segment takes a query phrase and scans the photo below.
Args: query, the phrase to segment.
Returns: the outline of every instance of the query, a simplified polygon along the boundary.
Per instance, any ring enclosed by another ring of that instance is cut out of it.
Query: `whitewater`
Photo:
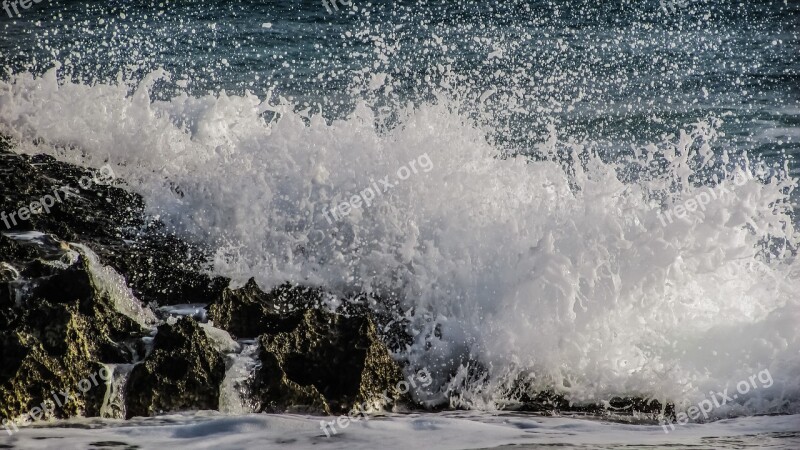
[[[127,85],[58,83],[55,68],[39,78],[26,73],[0,85],[0,123],[26,153],[45,152],[62,159],[98,167],[107,163],[146,199],[150,212],[181,232],[214,246],[213,272],[243,282],[251,276],[267,288],[286,281],[322,286],[340,293],[364,292],[400,298],[414,331],[414,344],[400,354],[415,368],[428,368],[439,384],[424,400],[459,407],[493,409],[515,399],[504,397],[520,375],[531,381],[531,389],[554,388],[575,402],[600,402],[616,395],[689,403],[767,368],[776,385],[717,410],[716,414],[796,412],[800,390],[798,343],[798,268],[793,252],[799,240],[792,221],[789,196],[796,183],[782,166],[758,164],[741,155],[712,156],[717,137],[714,122],[698,123],[662,142],[638,148],[620,161],[602,161],[589,143],[564,140],[554,128],[536,150],[542,158],[507,157],[486,141],[485,134],[443,102],[405,111],[399,127],[377,132],[374,113],[364,105],[346,119],[327,122],[248,95],[177,96],[167,101],[150,101],[148,86],[165,73],[154,73],[129,95]],[[400,183],[368,207],[356,209],[331,226],[322,210],[426,152],[434,167]],[[666,223],[658,217],[663,209],[704,190],[702,176],[729,192],[681,220]],[[267,122],[264,112],[275,111],[281,119]],[[735,176],[749,173],[742,184]]]
[[[60,160],[97,169],[109,164],[124,187],[143,196],[148,213],[185,239],[210,249],[209,274],[228,277],[239,287],[252,278],[266,291],[285,282],[320,287],[338,296],[329,307],[360,293],[398,302],[397,322],[408,323],[410,343],[393,354],[409,374],[426,369],[433,384],[411,390],[415,401],[441,412],[394,411],[354,424],[328,440],[320,430],[320,417],[293,414],[261,415],[227,395],[223,412],[200,411],[123,421],[79,418],[27,427],[7,441],[22,448],[47,448],[55,441],[78,447],[102,443],[233,449],[267,444],[299,448],[400,448],[425,445],[453,449],[545,445],[569,448],[615,448],[619,445],[800,448],[800,276],[796,161],[779,145],[796,145],[799,129],[753,113],[748,102],[770,104],[770,114],[797,117],[797,103],[779,104],[750,85],[742,105],[690,78],[715,75],[692,70],[711,64],[683,67],[679,56],[657,54],[653,42],[712,51],[725,47],[703,33],[659,31],[646,22],[608,40],[653,57],[649,63],[688,77],[671,98],[654,100],[664,87],[639,78],[638,64],[616,79],[586,63],[561,63],[553,54],[575,52],[570,27],[554,28],[542,19],[543,34],[487,21],[446,34],[416,10],[403,17],[411,26],[359,27],[341,35],[342,49],[362,38],[368,49],[348,48],[348,56],[367,60],[350,74],[319,70],[318,79],[346,87],[291,96],[280,86],[318,77],[315,64],[296,70],[272,55],[276,88],[231,87],[224,80],[241,51],[220,36],[224,20],[187,21],[186,35],[209,33],[231,54],[203,74],[133,63],[118,53],[126,66],[111,76],[83,76],[98,61],[57,53],[55,43],[38,44],[51,57],[0,77],[0,132],[15,139],[15,152],[51,155]],[[723,392],[737,395],[669,432],[649,418],[611,408],[613,398],[637,398],[673,405],[683,413]],[[574,406],[609,405],[610,415],[551,417],[514,412],[528,397],[544,391],[560,394]],[[616,133],[577,133],[575,123],[626,111],[643,120]],[[146,14],[132,46],[139,55],[169,51],[156,44],[159,29]],[[284,33],[279,22],[253,12],[242,33]],[[464,69],[452,42],[473,42],[479,67]],[[708,33],[746,35],[725,22]],[[122,40],[111,19],[95,28]],[[80,42],[77,49],[94,56],[102,44]],[[353,104],[343,112],[329,100],[339,94]],[[763,52],[775,51],[780,39],[764,35]],[[253,365],[240,358],[235,367],[245,379]],[[410,174],[410,163],[424,157],[430,163]],[[418,33],[426,52],[408,50]],[[535,42],[552,42],[553,49],[537,54]],[[731,130],[752,126],[748,141]],[[369,12],[357,7],[352,15],[369,22]],[[426,66],[424,71],[410,62],[418,54]],[[593,57],[605,63],[605,43]],[[374,187],[377,194],[365,202],[364,189]],[[730,70],[745,74],[746,61]],[[746,393],[736,387],[752,380]],[[758,383],[766,370],[771,382]],[[796,35],[778,37],[796,43]]]

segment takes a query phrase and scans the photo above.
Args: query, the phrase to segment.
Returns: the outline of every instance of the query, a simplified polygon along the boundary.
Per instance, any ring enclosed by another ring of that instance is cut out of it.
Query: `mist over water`
[[[768,368],[775,383],[713,411],[718,416],[797,411],[800,407],[800,268],[795,258],[800,239],[794,225],[800,112],[798,82],[798,6],[787,2],[738,3],[698,1],[669,12],[655,2],[622,2],[620,6],[559,2],[361,4],[329,14],[319,2],[256,5],[250,2],[212,2],[202,11],[182,5],[67,2],[40,6],[0,26],[0,58],[11,70],[0,83],[0,130],[20,140],[20,150],[99,167],[108,162],[147,202],[150,212],[190,239],[205,243],[213,250],[212,272],[243,283],[252,276],[265,288],[289,281],[319,286],[343,294],[363,292],[398,299],[411,325],[413,344],[396,356],[433,373],[435,384],[417,396],[433,404],[491,410],[515,402],[514,381],[525,379],[533,392],[551,388],[577,403],[599,403],[616,396],[640,396],[687,406]],[[331,224],[324,213],[389,175],[395,186]],[[432,168],[400,180],[398,169],[428,154]],[[674,221],[676,207],[713,192],[713,199]]]

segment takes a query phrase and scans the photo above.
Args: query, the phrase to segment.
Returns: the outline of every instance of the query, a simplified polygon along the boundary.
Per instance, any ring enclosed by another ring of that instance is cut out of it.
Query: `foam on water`
[[[169,415],[156,418],[136,419],[124,422],[94,419],[71,419],[65,428],[34,426],[25,428],[10,438],[0,434],[0,441],[26,449],[50,449],[55,441],[67,448],[87,448],[103,446],[137,446],[141,448],[220,449],[276,448],[385,449],[431,448],[444,449],[495,448],[538,448],[551,446],[563,449],[698,448],[730,449],[753,448],[793,449],[800,444],[797,423],[800,416],[754,417],[731,419],[703,425],[690,424],[668,434],[658,425],[647,426],[560,417],[543,417],[508,414],[493,415],[483,412],[448,412],[437,414],[390,415],[358,421],[338,430],[336,435],[327,438],[320,430],[320,418],[288,414],[280,415],[261,414],[236,417],[221,417],[217,414],[204,412],[199,414]]]
[[[399,356],[433,373],[439,391],[428,400],[475,408],[494,408],[508,401],[509,384],[520,376],[529,377],[534,388],[554,388],[576,402],[605,400],[614,395],[638,395],[690,404],[769,368],[775,385],[738,398],[736,408],[719,408],[717,414],[797,411],[800,406],[800,272],[792,254],[798,243],[787,195],[794,185],[783,166],[762,166],[716,148],[716,121],[700,122],[663,140],[611,161],[598,157],[591,142],[574,142],[554,128],[532,152],[537,158],[508,157],[486,139],[486,131],[458,113],[458,101],[442,93],[437,102],[399,110],[399,124],[387,130],[374,127],[378,117],[362,102],[348,118],[331,122],[297,112],[286,102],[268,103],[251,94],[192,96],[181,94],[167,101],[151,101],[149,89],[164,73],[153,73],[130,93],[127,85],[60,83],[53,69],[40,78],[24,72],[0,84],[0,130],[20,140],[19,151],[51,153],[61,159],[98,167],[106,163],[146,199],[150,211],[184,234],[204,241],[214,249],[213,271],[242,283],[252,276],[265,288],[288,280],[315,285],[343,293],[361,291],[400,298],[414,331],[414,344]],[[325,212],[387,176],[396,186],[330,224]],[[667,220],[659,213],[712,190],[716,198],[683,219]],[[399,169],[428,156],[433,168],[412,173],[404,180]],[[264,120],[267,111],[279,114],[278,120]],[[466,366],[483,368],[479,377]]]
[[[235,353],[227,353],[226,358],[226,372],[225,377],[220,388],[219,409],[222,413],[237,415],[252,413],[257,410],[251,399],[251,386],[256,370],[261,366],[257,357],[259,346],[254,342],[242,343],[240,350]]]

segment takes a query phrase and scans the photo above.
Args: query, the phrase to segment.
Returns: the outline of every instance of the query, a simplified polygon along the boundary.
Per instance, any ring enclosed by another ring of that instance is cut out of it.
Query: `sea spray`
[[[798,333],[785,317],[798,316],[796,267],[792,259],[785,259],[797,245],[787,194],[795,184],[778,165],[769,179],[750,179],[708,205],[702,217],[663,224],[658,217],[667,206],[734,177],[739,164],[750,164],[730,153],[725,161],[706,156],[717,138],[714,123],[699,123],[676,138],[637,149],[638,155],[606,163],[589,143],[564,141],[555,128],[536,150],[542,159],[505,158],[447,104],[423,106],[403,113],[403,125],[385,133],[373,129],[369,110],[359,109],[349,119],[328,124],[318,120],[307,121],[283,109],[281,120],[266,124],[258,114],[271,107],[250,96],[175,97],[172,101],[143,104],[114,86],[86,87],[68,82],[53,90],[45,79],[22,78],[2,92],[18,99],[18,108],[4,111],[8,124],[19,111],[30,110],[16,92],[29,91],[29,102],[70,105],[103,101],[107,108],[139,117],[138,121],[121,124],[102,114],[81,116],[68,126],[44,114],[31,113],[27,119],[49,142],[66,138],[81,143],[91,162],[96,154],[120,163],[119,171],[147,200],[150,209],[183,233],[205,237],[218,248],[214,272],[241,280],[253,275],[265,287],[289,280],[318,285],[341,292],[364,291],[402,298],[416,340],[405,356],[415,365],[431,368],[436,383],[443,389],[451,373],[470,360],[488,368],[488,378],[471,388],[489,400],[516,375],[500,368],[516,367],[536,374],[536,387],[560,390],[576,401],[592,401],[612,395],[635,394],[665,399],[692,398],[763,363],[756,357],[767,348],[780,363],[769,371],[790,391],[798,389],[790,374],[798,360],[782,342],[798,342]],[[321,210],[341,193],[355,192],[371,178],[392,172],[423,152],[436,162],[432,171],[420,174],[373,201],[380,205],[345,216],[328,240],[311,240],[308,234],[325,221]],[[192,116],[198,103],[214,113],[195,116],[192,130],[173,125],[179,117]],[[732,342],[727,331],[733,327],[740,338]],[[639,174],[632,180],[622,174],[635,169]],[[136,139],[119,139],[121,129]],[[163,181],[180,188],[180,197]],[[93,127],[92,140],[85,139],[88,127]],[[169,138],[170,146],[156,144]],[[29,84],[46,86],[34,91]]]

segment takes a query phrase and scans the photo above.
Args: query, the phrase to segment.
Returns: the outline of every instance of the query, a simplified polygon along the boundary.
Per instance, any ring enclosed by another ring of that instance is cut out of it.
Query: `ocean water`
[[[429,430],[442,430],[453,448],[567,442],[580,448],[621,445],[691,445],[703,448],[773,445],[796,449],[800,420],[800,269],[797,260],[797,157],[800,147],[800,4],[792,1],[507,1],[353,2],[350,6],[321,1],[125,2],[52,1],[35,4],[15,18],[0,17],[0,131],[18,139],[20,152],[53,154],[59,159],[97,167],[107,163],[147,200],[149,209],[185,237],[208,245],[213,250],[212,272],[243,283],[252,276],[265,288],[287,281],[321,286],[338,293],[367,292],[399,300],[413,334],[413,344],[395,355],[412,370],[429,369],[435,383],[413,394],[426,405],[475,411],[474,417],[439,413],[392,416],[347,430],[347,446],[427,442]],[[505,416],[520,400],[513,384],[523,378],[532,392],[553,388],[578,406],[630,395],[673,403],[682,411],[749,381],[748,391],[712,409],[706,424],[683,426],[665,435],[658,425],[601,423],[592,420]],[[180,439],[214,432],[216,448],[246,448],[245,440],[282,433],[297,446],[328,443],[311,417],[253,416],[236,407],[232,418],[197,416],[123,424],[94,421],[114,443],[153,433],[148,445],[197,445]],[[26,448],[50,444],[38,432],[83,444],[105,441],[80,428],[32,428],[19,435]],[[350,212],[336,207],[350,201]]]
[[[411,448],[461,449],[470,448],[530,449],[554,448],[571,450],[632,448],[643,449],[796,449],[800,444],[796,416],[764,416],[729,419],[705,425],[687,425],[685,429],[665,434],[660,426],[633,425],[563,417],[539,417],[507,413],[491,414],[486,412],[464,411],[432,414],[389,415],[352,424],[329,438],[320,432],[318,417],[264,414],[226,417],[211,414],[171,415],[148,419],[136,419],[126,422],[73,419],[57,428],[52,426],[29,428],[6,441],[23,449],[75,448],[90,449],[113,448],[132,449],[185,448],[199,449],[308,448],[338,449]]]

